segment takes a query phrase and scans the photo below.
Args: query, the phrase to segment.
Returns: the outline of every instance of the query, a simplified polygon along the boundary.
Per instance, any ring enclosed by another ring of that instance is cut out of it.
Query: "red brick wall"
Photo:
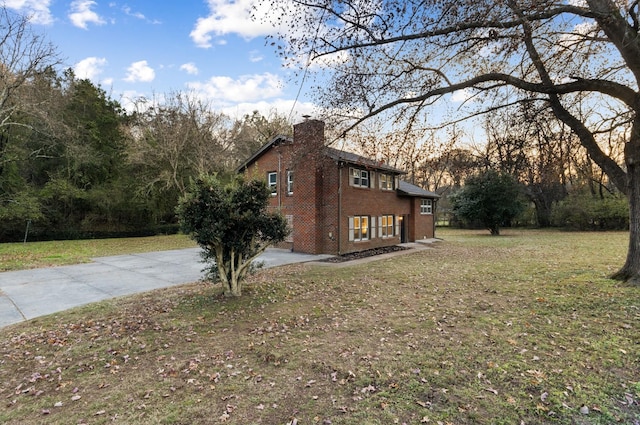
[[[292,208],[294,216],[295,235],[293,245],[293,250],[302,252],[315,253],[323,253],[322,232],[324,221],[322,206],[323,200],[322,179],[323,171],[321,166],[325,139],[324,134],[324,122],[317,120],[306,120],[294,126],[294,143],[291,152],[291,165],[295,172],[294,183],[295,187]]]
[[[341,170],[343,187],[342,203],[341,236],[341,248],[340,253],[346,253],[380,247],[394,245],[400,243],[400,234],[391,237],[381,238],[379,234],[379,217],[383,215],[393,215],[397,217],[410,213],[410,198],[398,197],[395,190],[387,191],[379,188],[379,172],[373,172],[373,183],[371,188],[362,188],[350,186],[349,181],[349,166],[345,165]],[[376,237],[365,241],[349,241],[349,216],[365,215],[375,217]]]
[[[412,225],[410,228],[410,239],[414,241],[422,239],[427,239],[435,237],[434,232],[434,223],[435,203],[432,199],[432,214],[421,214],[420,211],[421,198],[412,198]]]
[[[270,199],[270,207],[281,211],[283,215],[292,215],[294,228],[293,243],[283,243],[278,246],[299,252],[341,254],[400,243],[400,235],[384,238],[379,235],[379,217],[383,215],[406,216],[405,222],[408,227],[410,240],[433,236],[433,216],[420,215],[420,198],[399,197],[394,190],[385,192],[379,188],[379,172],[371,172],[372,188],[360,188],[349,186],[349,165],[336,162],[322,153],[324,145],[324,123],[316,120],[308,120],[294,126],[294,142],[283,141],[264,152],[246,171],[249,176],[266,179],[269,172],[278,172],[277,195]],[[375,217],[376,237],[366,241],[349,241],[348,216],[363,215]],[[294,183],[293,196],[287,193],[287,170],[294,170]]]

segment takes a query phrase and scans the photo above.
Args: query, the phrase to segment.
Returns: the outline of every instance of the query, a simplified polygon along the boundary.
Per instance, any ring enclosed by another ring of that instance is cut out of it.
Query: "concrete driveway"
[[[201,260],[199,248],[95,258],[92,263],[76,265],[0,273],[0,327],[90,303],[107,299],[200,280],[203,276],[202,270],[204,266]],[[288,264],[315,261],[331,256],[295,253],[281,249],[270,248],[258,258],[264,262],[264,267],[273,267]]]

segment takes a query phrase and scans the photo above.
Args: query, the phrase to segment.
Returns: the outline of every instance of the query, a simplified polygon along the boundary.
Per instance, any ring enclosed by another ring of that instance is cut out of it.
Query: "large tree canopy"
[[[286,58],[306,69],[314,62],[331,69],[330,79],[322,83],[317,91],[321,105],[340,114],[354,125],[379,114],[390,114],[394,124],[409,129],[422,126],[444,109],[451,94],[462,91],[467,95],[466,107],[444,119],[452,122],[515,104],[545,106],[560,121],[574,132],[591,157],[630,202],[630,242],[627,261],[615,277],[640,283],[640,93],[638,89],[640,74],[640,18],[637,0],[539,0],[263,0],[270,5],[270,20],[280,28],[281,50]],[[604,138],[624,137],[625,143],[624,159],[620,161],[602,148]],[[297,16],[295,21],[286,17]]]
[[[466,179],[464,187],[454,194],[452,201],[454,213],[461,218],[472,222],[477,221],[490,231],[492,235],[499,236],[501,227],[507,225],[523,211],[525,206],[522,197],[521,189],[516,180],[509,174],[497,172],[493,170],[489,170],[472,176]]]

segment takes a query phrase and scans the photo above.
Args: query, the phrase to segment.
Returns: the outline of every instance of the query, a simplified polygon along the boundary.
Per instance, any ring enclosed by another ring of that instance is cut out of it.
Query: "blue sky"
[[[290,116],[299,87],[272,48],[265,45],[265,36],[274,31],[271,27],[251,20],[248,12],[254,0],[106,0],[3,0],[9,9],[31,16],[35,30],[42,31],[57,48],[66,66],[73,68],[78,77],[92,80],[129,109],[132,100],[142,96],[155,99],[173,91],[193,91],[209,102],[215,110],[225,112],[234,118],[257,109],[266,115],[272,110]],[[302,97],[296,102],[291,119],[298,122],[303,114],[313,113],[313,105]]]

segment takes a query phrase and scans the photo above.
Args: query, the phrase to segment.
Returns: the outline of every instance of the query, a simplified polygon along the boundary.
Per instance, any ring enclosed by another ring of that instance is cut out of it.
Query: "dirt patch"
[[[323,262],[336,263],[340,263],[380,255],[410,249],[405,247],[395,245],[393,246],[374,248],[357,252],[348,253],[322,260]]]

